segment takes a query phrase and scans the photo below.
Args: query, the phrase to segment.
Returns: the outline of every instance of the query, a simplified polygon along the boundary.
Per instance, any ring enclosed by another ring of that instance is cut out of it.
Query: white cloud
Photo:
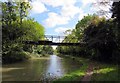
[[[39,0],[36,0],[31,3],[32,7],[32,10],[31,10],[33,14],[39,14],[44,12],[48,10],[47,9],[43,3]]]
[[[82,8],[86,7],[88,4],[95,3],[97,1],[95,0],[81,0],[82,4]]]
[[[81,1],[85,7],[86,4],[87,6],[87,4],[92,2],[96,0],[89,0],[91,1],[85,0],[36,0],[32,2],[33,7],[32,12],[33,10],[33,13],[37,14],[42,13],[48,10],[47,9],[45,6],[46,5],[48,5],[54,7],[60,7],[61,5],[61,8],[59,12],[59,14],[54,12],[49,12],[48,14],[48,18],[43,21],[45,22],[43,22],[45,26],[49,28],[49,27],[52,28],[57,26],[62,25],[68,24],[70,20],[72,20],[76,14],[79,14],[79,19],[80,19],[85,15],[87,15],[83,13],[84,10],[82,8],[75,6],[75,3]]]
[[[64,33],[65,31],[70,29],[71,30],[74,28],[67,28],[63,27],[59,27],[55,29],[55,33],[56,32],[60,34]]]
[[[77,0],[42,0],[40,1],[47,5],[49,5],[53,7],[64,6],[66,5],[67,6],[75,4]]]
[[[3,2],[13,1],[14,2],[28,2],[28,0],[0,0]]]
[[[63,6],[61,11],[61,15],[64,16],[71,17],[72,18],[77,14],[82,12],[82,10],[80,8],[73,5],[69,6]]]
[[[54,27],[58,25],[60,25],[67,24],[70,19],[67,17],[65,17],[53,12],[50,12],[48,15],[48,17],[44,22],[47,27]]]
[[[78,18],[79,18],[80,21],[84,16],[87,16],[87,13],[83,13],[82,11],[81,15],[80,13]]]
[[[53,7],[57,7],[61,6],[62,7],[60,11],[60,14],[54,13],[50,13],[49,12],[48,17],[44,22],[47,27],[54,27],[58,25],[64,25],[68,23],[69,23],[69,22],[78,12],[79,14],[79,10],[80,11],[78,7],[74,6],[77,1],[78,0],[41,0],[41,2],[47,5],[49,5]]]

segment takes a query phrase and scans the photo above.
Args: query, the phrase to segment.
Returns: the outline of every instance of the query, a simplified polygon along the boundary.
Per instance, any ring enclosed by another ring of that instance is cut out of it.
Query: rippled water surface
[[[69,73],[80,68],[80,63],[77,62],[73,60],[59,57],[55,55],[50,55],[50,57],[41,58],[39,59],[35,59],[24,62],[23,62],[12,64],[3,65],[2,70],[2,80],[5,81],[39,81],[45,79],[54,79],[62,77],[64,74]]]

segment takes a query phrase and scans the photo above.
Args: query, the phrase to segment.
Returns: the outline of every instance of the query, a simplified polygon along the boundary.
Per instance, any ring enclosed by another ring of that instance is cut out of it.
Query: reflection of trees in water
[[[48,61],[47,59],[40,60],[42,59],[35,61],[33,66],[34,70],[33,69],[34,73],[35,76],[34,76],[36,80],[36,76],[38,81],[39,80],[43,78],[44,78],[44,74],[45,74],[47,70],[47,68],[48,64],[49,66]]]
[[[64,58],[63,60],[62,58],[62,62],[61,60],[64,70],[65,73],[70,73],[71,72],[79,69],[81,65],[80,63],[72,59],[68,58]]]
[[[24,68],[22,69],[15,69],[11,71],[5,72],[3,72],[3,80],[6,81],[10,81],[8,80],[13,81],[39,81],[42,77],[43,79],[43,75],[46,71],[47,66],[46,68],[47,64],[48,66],[47,59],[37,59],[39,60],[36,59],[34,60],[33,60],[21,63],[14,64],[5,66],[5,68]],[[5,77],[5,76],[9,76],[10,77]]]

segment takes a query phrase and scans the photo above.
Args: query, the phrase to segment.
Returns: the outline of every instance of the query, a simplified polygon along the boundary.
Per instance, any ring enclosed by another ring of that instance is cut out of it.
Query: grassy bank
[[[120,71],[119,67],[116,63],[116,65],[114,64],[110,64],[100,63],[96,62],[95,64],[94,71],[92,72],[94,72],[91,79],[92,83],[96,81],[116,81],[116,82],[120,81],[120,74],[119,76]]]
[[[94,64],[93,73],[92,77],[91,75],[91,81],[90,79],[91,83],[96,83],[96,81],[116,81],[116,82],[120,81],[119,70],[119,69],[118,65],[112,64],[108,64],[95,61],[94,61],[87,59],[78,57],[70,56],[63,56],[66,58],[70,58],[80,62],[81,64],[82,62],[82,65],[80,69],[76,71],[74,71],[71,73],[65,75],[61,78],[54,81],[53,83],[66,82],[64,83],[69,82],[67,83],[77,81],[81,81],[83,77],[86,73],[86,71],[88,67],[89,64],[92,63]]]
[[[62,57],[66,58],[70,58],[77,61],[82,64],[82,65],[79,70],[74,71],[71,73],[69,73],[65,75],[61,78],[54,81],[53,83],[66,82],[64,83],[68,82],[69,83],[69,82],[80,81],[83,77],[85,74],[88,67],[89,61],[90,60],[82,58],[71,56],[62,56]],[[58,55],[60,56],[62,55]]]

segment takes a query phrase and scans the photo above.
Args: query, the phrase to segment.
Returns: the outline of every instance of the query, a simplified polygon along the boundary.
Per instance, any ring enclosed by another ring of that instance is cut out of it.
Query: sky
[[[109,11],[109,7],[104,7],[98,8],[98,6],[96,6],[91,5],[97,1],[95,0],[33,0],[31,4],[32,6],[32,11],[31,9],[30,14],[29,16],[33,18],[45,27],[45,34],[48,35],[64,35],[64,32],[69,29],[71,29],[71,30],[75,28],[75,26],[78,22],[80,20],[85,16],[89,14],[91,14],[95,13],[96,10],[103,9],[107,11],[108,9]]]
[[[89,14],[93,14],[94,11],[92,10],[92,6],[91,4],[96,1],[94,0],[33,0],[31,4],[32,6],[32,10],[30,12],[29,16],[33,18],[45,27],[45,34],[48,35],[64,35],[64,33],[66,30],[75,28],[75,26],[79,20],[81,20],[85,15]]]

